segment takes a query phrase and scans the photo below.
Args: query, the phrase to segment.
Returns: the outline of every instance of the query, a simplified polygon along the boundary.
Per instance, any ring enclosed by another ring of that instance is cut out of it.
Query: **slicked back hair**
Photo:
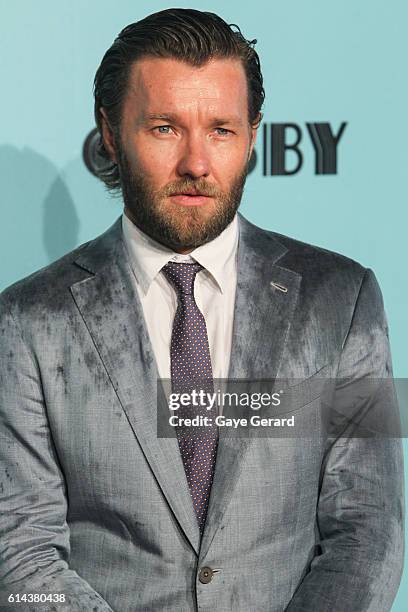
[[[177,59],[198,67],[205,65],[211,58],[228,59],[241,59],[247,79],[248,91],[248,121],[251,126],[257,126],[261,119],[260,111],[262,107],[265,95],[259,58],[254,48],[256,40],[246,40],[236,24],[229,25],[216,14],[192,9],[179,9],[173,8],[154,13],[139,21],[126,26],[120,33],[106,52],[96,73],[94,83],[94,93],[95,101],[94,110],[96,125],[102,135],[100,107],[104,107],[111,128],[117,141],[119,133],[123,103],[127,88],[131,66],[137,60],[147,56]],[[110,190],[117,191],[121,187],[118,166],[111,160],[100,136],[98,154],[106,161],[106,165],[99,173],[99,177]]]

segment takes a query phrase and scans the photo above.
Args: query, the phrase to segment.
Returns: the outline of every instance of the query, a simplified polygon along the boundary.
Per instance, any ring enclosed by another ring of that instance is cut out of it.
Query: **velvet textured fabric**
[[[400,581],[403,553],[403,497],[401,440],[377,435],[362,437],[328,435],[322,420],[320,395],[296,407],[297,424],[311,426],[316,436],[292,437],[233,437],[226,428],[221,433],[204,535],[200,538],[176,437],[158,438],[156,418],[158,400],[157,367],[123,243],[120,217],[105,233],[43,269],[7,288],[0,296],[0,559],[1,611],[17,609],[6,601],[10,593],[64,593],[68,604],[18,604],[19,611],[67,609],[71,612],[253,611],[324,612],[364,611],[383,612],[390,608]],[[239,214],[238,276],[229,379],[281,378],[311,382],[320,377],[330,380],[391,377],[392,373],[386,322],[381,295],[374,274],[350,259],[255,227]],[[399,412],[393,394],[381,395],[381,409],[391,416]],[[203,566],[215,571],[207,581],[199,580]]]

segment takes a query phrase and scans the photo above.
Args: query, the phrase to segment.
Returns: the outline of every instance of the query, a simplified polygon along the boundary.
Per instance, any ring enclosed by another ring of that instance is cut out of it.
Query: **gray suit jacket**
[[[303,438],[234,437],[222,430],[205,531],[201,542],[176,438],[158,438],[156,428],[157,368],[123,242],[120,217],[105,233],[5,290],[0,297],[0,556],[1,610],[153,612],[230,611],[349,612],[389,610],[401,579],[403,551],[402,448],[399,439],[380,436],[354,437],[325,435],[318,396],[297,408],[296,415],[320,434]],[[313,381],[315,377],[390,377],[391,368],[387,332],[381,295],[373,273],[348,258],[257,228],[239,215],[238,279],[229,378],[255,379],[281,377]],[[63,593],[67,603],[8,602],[8,597],[25,594]],[[383,409],[393,416],[398,411],[392,393],[382,398]],[[216,571],[202,582],[204,566]]]

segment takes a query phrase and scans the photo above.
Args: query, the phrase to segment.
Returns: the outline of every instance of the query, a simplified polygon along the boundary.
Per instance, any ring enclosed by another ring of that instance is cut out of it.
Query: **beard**
[[[234,178],[227,192],[221,191],[201,177],[199,179],[185,178],[169,183],[162,189],[155,189],[147,177],[131,169],[129,161],[121,148],[118,152],[118,163],[123,199],[131,220],[138,228],[155,240],[173,250],[191,250],[216,238],[232,221],[239,207],[241,201],[248,170],[248,161],[241,173]],[[186,191],[194,187],[199,193],[214,198],[202,206],[183,206],[172,202],[169,196]]]

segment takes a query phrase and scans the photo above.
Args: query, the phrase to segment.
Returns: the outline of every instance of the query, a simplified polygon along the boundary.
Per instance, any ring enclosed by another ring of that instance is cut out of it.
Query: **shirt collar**
[[[154,240],[138,228],[123,211],[122,218],[122,228],[125,243],[135,275],[144,293],[147,293],[152,282],[164,265],[170,261],[186,262],[194,260],[201,264],[210,274],[223,294],[226,290],[228,281],[231,277],[231,266],[234,266],[238,240],[238,219],[236,214],[231,223],[225,228],[221,234],[211,241],[198,247],[187,255],[181,255]]]

